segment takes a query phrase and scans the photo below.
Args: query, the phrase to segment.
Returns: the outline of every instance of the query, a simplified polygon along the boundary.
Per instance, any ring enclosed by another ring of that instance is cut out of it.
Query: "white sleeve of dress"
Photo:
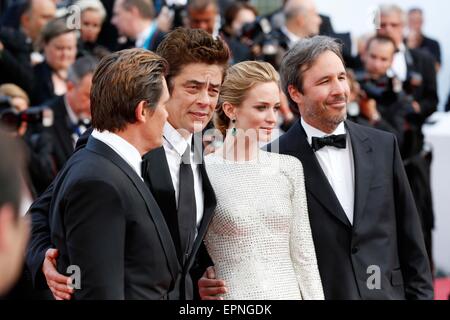
[[[303,170],[302,163],[295,158],[295,162],[289,171],[291,175],[293,183],[293,188],[294,192],[292,196],[292,201],[293,215],[291,227],[290,244],[291,256],[303,300],[323,300],[324,296],[323,289],[318,267],[309,219]]]

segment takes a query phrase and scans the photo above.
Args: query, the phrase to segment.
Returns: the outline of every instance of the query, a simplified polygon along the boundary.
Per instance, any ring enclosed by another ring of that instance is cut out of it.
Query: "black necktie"
[[[318,151],[320,149],[325,146],[333,146],[337,148],[342,148],[342,149],[346,148],[346,134],[342,134],[340,135],[334,135],[326,136],[321,138],[317,137],[312,137],[312,147],[314,151]]]
[[[185,255],[187,259],[193,244],[196,231],[196,205],[194,187],[194,178],[190,162],[190,146],[188,145],[182,157],[180,166],[179,181],[178,215],[179,226],[181,243],[182,249]]]
[[[148,175],[149,169],[149,160],[143,157],[142,159],[141,166],[141,176],[144,180],[144,181],[148,187],[149,186],[148,179],[149,173]],[[150,190],[150,187],[149,188]]]

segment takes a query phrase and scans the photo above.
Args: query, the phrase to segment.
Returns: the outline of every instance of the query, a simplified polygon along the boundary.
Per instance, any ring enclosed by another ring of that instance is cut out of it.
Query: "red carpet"
[[[450,278],[440,278],[435,280],[435,300],[446,300],[450,299]]]

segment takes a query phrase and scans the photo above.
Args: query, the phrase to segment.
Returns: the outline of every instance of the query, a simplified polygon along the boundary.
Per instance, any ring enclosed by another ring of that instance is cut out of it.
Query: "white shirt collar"
[[[155,22],[151,22],[148,27],[144,29],[141,33],[138,34],[136,38],[135,47],[140,48],[142,48],[146,41],[150,35],[154,27]]]
[[[281,28],[281,30],[288,38],[290,42],[289,45],[291,47],[300,40],[301,40],[301,37],[300,37],[288,30],[286,26],[284,24]]]
[[[305,122],[303,118],[301,118],[301,124],[305,131],[307,135],[308,142],[311,146],[312,142],[312,137],[322,137],[332,135],[336,135],[345,134],[346,132],[344,122],[341,122],[338,126],[333,133],[329,134],[325,133],[318,129],[312,126]]]
[[[106,144],[110,147],[129,164],[132,168],[142,179],[141,170],[141,166],[142,158],[138,150],[134,146],[124,139],[118,135],[114,133],[110,132],[106,130],[101,132],[95,129],[94,128],[92,135],[95,139],[99,140]]]
[[[64,96],[64,102],[67,113],[72,124],[77,125],[79,120],[79,119],[73,111],[67,100],[67,98],[68,97]]]
[[[192,139],[192,135],[191,133],[188,139],[186,139],[168,122],[166,122],[164,126],[163,132],[165,140],[171,145],[171,147],[175,149],[180,156],[182,156],[185,151],[187,146],[191,143]]]

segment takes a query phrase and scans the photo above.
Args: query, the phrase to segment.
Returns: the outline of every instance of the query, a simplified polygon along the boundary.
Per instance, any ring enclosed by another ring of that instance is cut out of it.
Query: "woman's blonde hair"
[[[272,82],[279,83],[279,75],[272,65],[266,62],[256,61],[246,61],[235,64],[228,69],[226,76],[222,85],[220,94],[214,117],[214,126],[225,136],[230,123],[230,118],[225,113],[223,109],[223,104],[227,102],[237,107],[239,107],[245,99],[249,90],[258,84]]]

